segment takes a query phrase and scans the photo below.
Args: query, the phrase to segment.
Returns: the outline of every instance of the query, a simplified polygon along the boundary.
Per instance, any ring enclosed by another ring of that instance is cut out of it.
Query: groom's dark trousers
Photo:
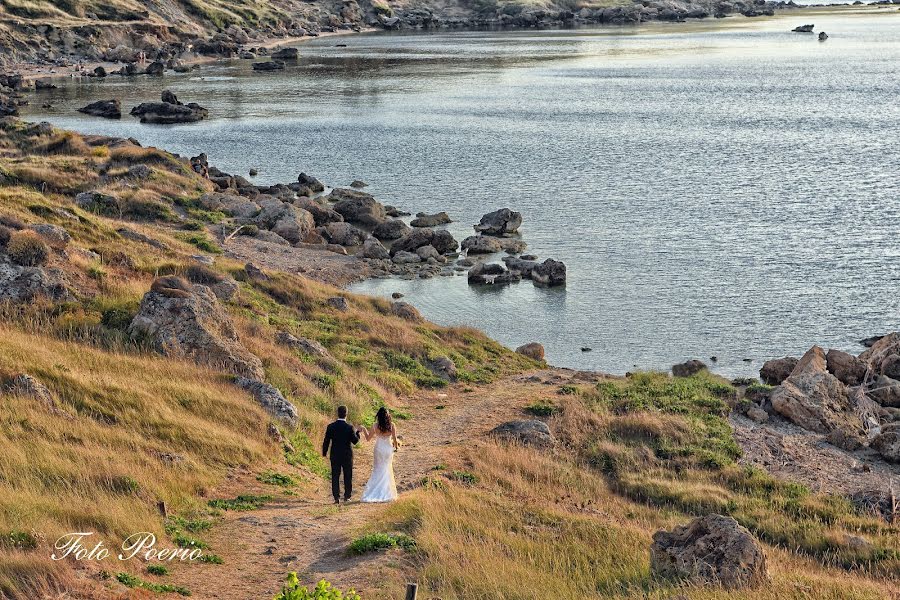
[[[335,502],[340,500],[340,485],[341,473],[343,473],[344,483],[344,499],[348,500],[352,494],[353,445],[359,442],[360,436],[346,420],[340,419],[330,424],[326,430],[322,451],[323,456],[328,456],[330,446],[330,454],[332,477],[332,491]]]

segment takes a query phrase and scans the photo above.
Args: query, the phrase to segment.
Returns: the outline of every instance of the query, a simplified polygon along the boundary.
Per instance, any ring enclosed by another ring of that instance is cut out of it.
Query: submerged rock
[[[484,215],[481,219],[480,223],[474,227],[477,232],[497,236],[515,233],[521,225],[522,221],[522,217],[521,213],[513,211],[507,208],[503,208]]]
[[[451,223],[452,221],[446,212],[440,212],[435,214],[417,213],[416,218],[411,221],[410,225],[414,227],[434,227]]]
[[[91,103],[79,109],[78,112],[94,116],[111,119],[120,119],[122,115],[121,110],[121,103],[117,98],[110,100],[102,100]]]
[[[285,63],[281,61],[275,60],[271,60],[273,61],[259,62],[252,63],[253,70],[260,71],[268,71],[283,70],[285,67]]]
[[[531,277],[534,283],[547,286],[557,286],[566,284],[566,267],[564,263],[551,259],[547,259],[543,262],[533,267]]]

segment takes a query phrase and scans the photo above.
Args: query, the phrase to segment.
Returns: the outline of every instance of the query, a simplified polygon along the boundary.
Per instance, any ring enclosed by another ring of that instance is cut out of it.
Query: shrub
[[[414,539],[407,534],[399,533],[394,534],[382,533],[371,533],[363,536],[354,540],[348,547],[348,553],[351,555],[359,555],[380,550],[396,548],[400,548],[407,551],[412,551],[416,549],[416,543]]]
[[[540,417],[548,417],[553,415],[556,409],[554,405],[546,401],[541,400],[533,403],[526,407],[526,412],[532,415]]]
[[[272,600],[361,600],[359,595],[354,590],[349,590],[346,594],[337,589],[333,588],[331,584],[324,580],[321,580],[312,591],[301,585],[297,576],[296,572],[292,572],[288,576],[281,590]]]
[[[296,482],[292,476],[272,471],[268,471],[257,476],[257,480],[263,483],[283,487],[292,487],[296,485]]]
[[[156,564],[152,564],[147,566],[147,572],[153,575],[164,576],[170,573],[165,565]]]
[[[14,530],[0,537],[0,548],[7,549],[32,550],[37,547],[37,540],[33,534],[27,532]]]
[[[22,231],[11,234],[7,245],[7,251],[11,259],[17,264],[23,266],[39,266],[45,264],[49,258],[50,252],[48,246],[40,238],[36,233],[28,231]]]
[[[225,278],[224,276],[203,265],[191,265],[186,270],[185,275],[189,281],[203,285],[213,285],[222,282]]]

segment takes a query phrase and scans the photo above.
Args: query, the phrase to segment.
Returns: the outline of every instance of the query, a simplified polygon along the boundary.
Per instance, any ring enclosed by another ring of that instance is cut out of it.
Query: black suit
[[[328,455],[329,445],[331,449],[332,490],[335,501],[339,501],[340,493],[340,476],[343,471],[344,479],[345,501],[351,497],[352,491],[353,445],[359,442],[360,436],[346,420],[337,420],[329,425],[326,430],[322,451],[323,456]]]

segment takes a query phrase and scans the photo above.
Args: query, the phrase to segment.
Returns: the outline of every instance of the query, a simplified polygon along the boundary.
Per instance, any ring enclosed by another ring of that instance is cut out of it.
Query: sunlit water
[[[239,174],[258,167],[258,182],[292,181],[303,170],[337,187],[362,178],[379,200],[416,212],[447,210],[456,221],[449,229],[461,239],[484,212],[507,205],[524,213],[523,236],[532,252],[566,262],[570,281],[565,289],[536,289],[528,280],[508,287],[471,288],[463,277],[363,282],[352,289],[385,296],[398,290],[435,322],[477,326],[511,347],[534,340],[544,343],[550,363],[619,373],[635,368],[664,368],[685,358],[718,356],[715,370],[728,375],[752,375],[767,357],[801,353],[814,343],[858,352],[857,339],[900,327],[900,13],[895,8],[842,13],[569,31],[347,36],[303,44],[299,64],[279,73],[252,74],[247,61],[219,64],[182,76],[109,80],[45,92],[54,109],[31,115],[80,131],[128,136],[184,154],[208,153],[213,164]],[[157,97],[164,86],[209,108],[212,120],[191,126],[146,126],[126,116],[118,123],[78,115],[74,109],[96,98],[119,97],[125,107]],[[808,21],[831,34],[827,43],[788,30]]]

